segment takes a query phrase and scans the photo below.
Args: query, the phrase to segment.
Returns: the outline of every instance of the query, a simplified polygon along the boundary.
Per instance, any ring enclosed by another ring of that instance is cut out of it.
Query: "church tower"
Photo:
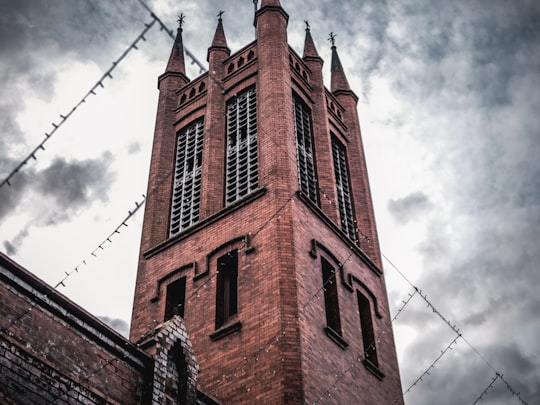
[[[284,404],[403,404],[403,399],[380,254],[357,111],[357,95],[351,90],[332,39],[331,82],[330,90],[323,85],[323,62],[307,27],[303,55],[296,53],[287,43],[288,15],[278,0],[263,0],[255,13],[256,39],[231,55],[220,12],[214,37],[207,54],[209,71],[192,80],[186,77],[181,26],[178,33],[164,74],[158,78],[159,98],[130,335],[130,339],[154,355],[156,342],[151,333],[167,320],[182,318],[200,368],[196,387],[223,404],[257,403]]]

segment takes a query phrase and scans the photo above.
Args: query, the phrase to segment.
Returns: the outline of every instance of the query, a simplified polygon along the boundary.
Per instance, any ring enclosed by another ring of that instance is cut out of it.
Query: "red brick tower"
[[[331,90],[323,86],[322,63],[308,28],[302,58],[287,43],[288,16],[278,0],[264,0],[255,15],[257,39],[231,55],[220,18],[208,53],[209,71],[190,82],[185,73],[180,29],[165,73],[158,79],[160,91],[130,338],[153,353],[152,329],[175,315],[183,316],[200,368],[197,387],[225,404],[252,403],[403,404],[396,356],[356,105],[358,99],[350,88],[336,50],[332,45]]]

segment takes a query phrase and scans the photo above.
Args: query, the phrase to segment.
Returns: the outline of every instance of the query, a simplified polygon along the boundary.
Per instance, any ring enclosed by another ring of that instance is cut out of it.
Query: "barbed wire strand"
[[[0,183],[0,189],[5,185],[11,186],[11,179],[31,160],[37,160],[37,152],[46,150],[44,146],[64,123],[72,116],[79,107],[83,105],[90,96],[99,94],[96,92],[98,88],[104,88],[104,81],[108,79],[112,80],[113,78],[112,73],[116,68],[133,49],[138,50],[137,45],[140,40],[146,41],[144,36],[156,22],[155,17],[150,23],[146,24],[144,29],[142,31],[136,38],[123,52],[115,61],[113,61],[111,66],[90,89],[82,98],[78,103],[76,103],[66,115],[60,114],[61,119],[58,123],[52,122],[53,127],[51,131],[45,133],[45,137]]]
[[[500,377],[499,373],[496,373],[495,377],[493,377],[493,378],[489,384],[482,392],[473,403],[473,405],[475,405],[481,401],[483,400],[484,396],[486,396],[488,392],[493,386],[495,383]]]

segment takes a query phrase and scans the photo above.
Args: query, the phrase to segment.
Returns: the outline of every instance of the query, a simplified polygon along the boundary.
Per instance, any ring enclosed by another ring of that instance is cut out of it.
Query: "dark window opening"
[[[186,277],[183,277],[167,285],[166,294],[166,299],[164,321],[171,319],[175,315],[184,317],[185,302],[186,282]]]
[[[375,335],[373,324],[373,319],[371,313],[371,308],[370,301],[359,291],[357,291],[360,319],[361,331],[364,349],[365,358],[370,361],[373,365],[378,366]]]
[[[222,326],[233,316],[237,314],[238,308],[237,292],[238,272],[238,254],[237,250],[234,250],[217,259],[217,286],[216,309],[216,329]]]
[[[177,341],[168,355],[168,374],[165,383],[165,390],[166,403],[184,404],[187,401],[188,375],[187,363],[185,359],[181,345]]]
[[[326,314],[327,326],[340,335],[341,335],[341,326],[339,310],[338,291],[336,280],[336,272],[333,266],[328,261],[321,257],[323,285],[325,308]]]

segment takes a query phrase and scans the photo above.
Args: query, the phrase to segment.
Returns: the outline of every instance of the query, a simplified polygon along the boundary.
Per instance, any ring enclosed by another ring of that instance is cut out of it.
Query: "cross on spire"
[[[306,25],[306,31],[310,31],[310,25],[308,21],[309,20],[304,20],[304,21]]]
[[[224,13],[224,11],[220,10],[217,16],[220,21],[222,20],[222,16]]]
[[[179,16],[178,14],[178,18],[177,21],[179,25],[179,28],[182,29],[185,19],[185,15],[182,13],[181,12]]]
[[[336,36],[332,31],[329,35],[328,41],[329,40],[333,48],[334,46],[335,48],[335,40]]]

